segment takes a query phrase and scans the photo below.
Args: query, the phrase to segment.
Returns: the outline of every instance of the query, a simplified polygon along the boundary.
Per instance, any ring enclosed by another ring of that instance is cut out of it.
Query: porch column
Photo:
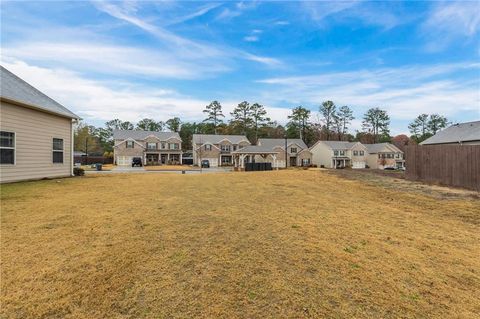
[[[181,152],[179,156],[180,160],[180,165],[184,164],[183,163],[182,160],[182,157],[183,153]]]
[[[168,164],[170,160],[170,153],[168,153],[167,156],[167,163],[165,164]]]
[[[274,153],[272,156],[273,161],[273,165],[276,169],[277,170],[278,170],[278,166],[276,164],[276,156]]]
[[[147,164],[146,159],[146,154],[145,152],[143,158],[144,156],[144,165],[146,165]]]

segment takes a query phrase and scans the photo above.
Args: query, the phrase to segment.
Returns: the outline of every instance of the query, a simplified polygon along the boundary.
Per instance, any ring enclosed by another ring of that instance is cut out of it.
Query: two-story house
[[[389,143],[378,143],[376,144],[364,144],[368,151],[367,162],[368,166],[373,169],[384,169],[388,167],[399,168],[403,168],[405,165],[404,157],[404,153],[394,145]]]
[[[302,166],[307,166],[311,164],[312,154],[308,147],[302,139],[288,139],[286,140],[282,138],[260,138],[256,145],[273,150],[278,152],[275,163],[277,167],[281,168],[285,167],[285,160],[287,164],[287,167]],[[255,160],[258,162],[262,160],[261,158],[257,157]],[[271,161],[271,159],[267,157],[266,161]]]
[[[358,142],[334,141],[319,141],[310,148],[312,155],[312,163],[320,167],[331,168],[343,168],[347,167],[358,168],[365,168],[366,166],[368,152],[366,147],[362,144]]]
[[[138,130],[113,130],[114,148],[114,160],[116,165],[131,165],[134,157],[140,157],[144,165],[154,165],[177,164],[181,164],[182,160],[182,154],[181,139],[178,133],[174,132],[136,131]]]
[[[221,135],[199,134],[193,134],[192,140],[193,152],[193,165],[200,165],[202,160],[208,160],[211,167],[224,166],[230,166],[234,165],[232,152],[251,144],[244,135]]]

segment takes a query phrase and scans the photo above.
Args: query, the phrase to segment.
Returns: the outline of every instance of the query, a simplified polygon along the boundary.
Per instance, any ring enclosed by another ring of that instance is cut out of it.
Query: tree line
[[[409,128],[412,136],[401,135],[394,137],[390,136],[390,117],[386,110],[376,107],[368,109],[362,117],[362,130],[352,134],[349,129],[354,118],[352,109],[346,105],[337,107],[333,101],[324,101],[319,107],[319,118],[313,118],[311,111],[303,106],[297,106],[292,109],[285,126],[279,124],[268,116],[266,108],[258,103],[241,102],[230,113],[230,118],[226,120],[221,103],[214,100],[203,109],[205,120],[198,122],[183,121],[178,117],[174,117],[165,121],[159,121],[149,118],[144,118],[136,123],[116,119],[106,122],[103,127],[97,127],[83,123],[78,124],[75,130],[74,146],[76,151],[86,151],[90,154],[110,156],[113,149],[113,129],[128,130],[167,131],[178,132],[182,140],[182,150],[192,150],[192,134],[238,134],[245,135],[254,145],[259,138],[301,138],[309,147],[319,140],[356,141],[364,143],[392,142],[402,149],[405,145],[421,142],[449,124],[446,118],[437,114],[421,114],[410,123]]]

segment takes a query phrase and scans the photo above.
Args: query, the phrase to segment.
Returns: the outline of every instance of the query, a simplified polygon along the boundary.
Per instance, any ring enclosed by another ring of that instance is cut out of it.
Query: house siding
[[[0,103],[0,126],[2,131],[15,132],[15,165],[4,164],[0,166],[0,182],[15,182],[15,181],[72,176],[72,120],[67,118],[19,106],[2,101]],[[63,139],[64,148],[63,153],[63,163],[53,163],[52,156],[53,142],[53,138],[58,138]]]

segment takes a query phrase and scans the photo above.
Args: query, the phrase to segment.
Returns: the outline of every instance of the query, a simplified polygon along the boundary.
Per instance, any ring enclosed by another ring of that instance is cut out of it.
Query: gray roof
[[[153,135],[160,139],[164,141],[170,138],[174,137],[180,139],[179,133],[175,132],[162,132],[152,131],[130,130],[113,130],[113,139],[118,140],[124,140],[130,138],[136,140],[143,140],[147,138],[148,136]]]
[[[2,66],[0,66],[0,84],[1,82],[0,91],[0,96],[4,98],[25,104],[34,108],[70,118],[75,119],[79,119],[79,117],[57,102],[52,99],[29,84],[6,69]]]
[[[421,145],[436,144],[451,143],[455,143],[473,141],[480,141],[480,121],[473,121],[475,122],[470,122],[455,124],[445,129],[438,132],[433,136],[420,143]]]
[[[206,143],[217,144],[221,142],[221,141],[225,139],[229,140],[232,144],[237,144],[242,141],[248,141],[248,139],[243,135],[224,135],[202,134],[193,134],[193,142],[196,144],[202,144]]]
[[[265,153],[279,153],[276,151],[274,151],[272,147],[264,146],[252,145],[249,145],[232,152],[233,153]]]
[[[357,142],[338,141],[318,141],[325,144],[331,148],[332,149],[343,150],[347,150],[352,148]]]
[[[261,138],[259,139],[258,140],[258,145],[266,147],[272,149],[275,147],[280,147],[284,148],[285,146],[285,139],[283,138]],[[308,149],[307,145],[305,143],[302,139],[287,139],[287,146],[291,145],[292,144],[296,144],[302,148],[303,149]]]
[[[394,145],[390,143],[377,143],[375,144],[363,144],[367,149],[368,153],[372,154],[381,152],[383,151],[385,147],[389,147],[396,151],[397,152],[403,152]]]

